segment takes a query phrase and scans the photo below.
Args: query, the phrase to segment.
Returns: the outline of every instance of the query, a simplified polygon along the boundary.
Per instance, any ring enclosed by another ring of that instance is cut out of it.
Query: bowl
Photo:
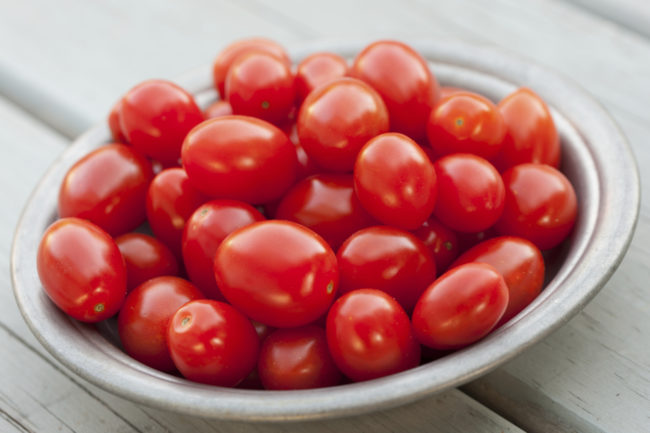
[[[260,391],[222,388],[200,384],[154,370],[134,360],[120,350],[113,322],[89,325],[71,319],[56,308],[43,292],[36,270],[36,251],[42,233],[57,217],[57,196],[59,185],[69,167],[85,153],[111,140],[105,121],[79,137],[49,169],[33,192],[16,228],[11,259],[11,269],[15,296],[23,317],[42,345],[55,357],[79,376],[117,395],[148,406],[204,417],[233,420],[268,421],[329,418],[362,413],[403,404],[471,381],[518,355],[569,320],[602,288],[620,263],[631,239],[638,216],[640,197],[639,178],[634,156],[616,124],[601,106],[575,84],[546,69],[495,49],[458,42],[407,41],[429,61],[436,76],[442,84],[474,90],[496,101],[520,86],[527,86],[535,90],[551,108],[562,142],[562,169],[575,187],[579,203],[579,214],[571,237],[548,267],[546,288],[528,307],[506,324],[482,340],[464,349],[405,372],[369,381],[307,391]],[[206,66],[180,79],[178,83],[196,95],[198,102],[205,105],[216,98],[211,81],[210,67]],[[352,58],[364,47],[364,43],[312,43],[290,51],[295,62],[314,51],[327,50]]]

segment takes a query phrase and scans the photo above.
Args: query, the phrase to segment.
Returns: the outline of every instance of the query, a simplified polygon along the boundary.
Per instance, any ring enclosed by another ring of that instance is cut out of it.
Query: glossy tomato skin
[[[258,364],[258,370],[261,381],[265,389],[274,390],[309,389],[338,385],[341,375],[329,352],[325,331],[318,326],[310,325],[299,328],[279,329],[270,334],[262,344]]]
[[[558,170],[548,165],[542,164],[521,164],[515,166],[503,173],[503,180],[506,187],[505,207],[502,215],[495,227],[499,234],[519,236],[529,240],[542,250],[550,249],[560,244],[571,232],[577,216],[577,200],[575,192],[569,180]]]
[[[412,232],[418,238],[428,247],[432,254],[436,265],[436,269],[438,273],[444,272],[450,264],[458,255],[460,250],[458,237],[456,233],[447,227],[432,216],[428,220],[423,223],[423,225]]]
[[[228,301],[252,319],[271,326],[280,328],[302,326],[315,320],[325,313],[335,297],[338,286],[338,269],[335,255],[327,243],[317,234],[303,226],[289,221],[274,220],[253,223],[230,234],[221,244],[216,252],[214,266],[216,281],[222,293]]]
[[[355,190],[364,208],[375,218],[385,224],[408,230],[416,229],[424,223],[433,211],[437,196],[437,180],[434,167],[425,152],[412,140],[403,134],[395,133],[386,133],[375,137],[367,142],[359,153],[354,168],[354,182]]]
[[[114,239],[125,261],[127,276],[127,291],[130,291],[146,281],[158,276],[174,276],[178,275],[179,269],[177,261],[170,249],[160,241],[153,237],[140,233],[127,233]]]
[[[126,271],[123,259],[117,246],[109,234],[91,222],[76,218],[62,218],[48,227],[42,238],[37,251],[37,268],[40,279],[47,296],[65,313],[78,320],[86,322],[98,322],[114,315],[121,307],[126,291]]]
[[[143,154],[168,165],[177,163],[180,156],[181,146],[186,135],[195,126],[204,120],[203,114],[191,94],[175,84],[165,80],[148,80],[132,88],[123,98],[120,112],[120,122],[122,131],[134,148]]]
[[[282,199],[275,214],[275,218],[293,221],[306,226],[320,235],[329,243],[333,250],[337,250],[342,243],[353,233],[363,228],[376,224],[363,208],[354,191],[352,175],[338,174],[322,174],[309,177],[296,184]]]
[[[502,150],[495,160],[495,165],[501,172],[513,166],[525,163],[536,163],[547,164],[559,169],[561,157],[561,148],[558,133],[549,109],[545,103],[535,92],[527,88],[520,88],[499,102],[498,107],[504,119],[507,130]]]
[[[140,285],[128,294],[118,316],[118,332],[125,351],[133,358],[151,367],[161,371],[170,372],[175,369],[166,341],[168,324],[172,316],[181,306],[190,301],[203,298],[203,294],[193,285],[186,280],[173,276],[161,276],[149,280]]]
[[[455,267],[467,263],[486,263],[494,267],[503,277],[508,288],[509,299],[506,311],[496,326],[503,324],[520,312],[538,296],[543,286],[545,266],[541,251],[532,243],[522,238],[510,236],[503,236],[490,239],[475,246],[461,255],[450,267]]]
[[[169,247],[178,259],[182,259],[182,235],[187,220],[200,205],[210,199],[198,190],[191,184],[184,169],[178,167],[162,170],[152,181],[147,192],[146,205],[147,218],[154,235]]]
[[[367,46],[355,59],[350,71],[350,76],[363,80],[371,86],[379,93],[386,104],[390,117],[390,130],[402,133],[417,141],[426,136],[426,124],[430,113],[437,101],[439,92],[438,82],[431,72],[427,63],[417,52],[410,47],[400,42],[394,41],[377,41]]]
[[[219,245],[232,232],[251,223],[264,220],[264,216],[256,209],[247,203],[231,200],[212,200],[199,207],[188,220],[185,226],[182,243],[183,258],[187,272],[191,281],[209,298],[219,300],[224,300],[217,285],[214,274],[214,256]]]
[[[204,118],[209,119],[230,115],[234,114],[233,113],[232,107],[228,101],[224,100],[218,100],[213,103],[207,108],[206,108],[204,112]]]
[[[454,153],[471,153],[489,160],[495,157],[502,147],[506,131],[506,126],[503,118],[497,107],[488,99],[480,95],[469,92],[457,92],[439,101],[429,117],[427,125],[427,135],[431,146],[437,155],[442,156]]]
[[[461,232],[479,232],[492,226],[500,217],[504,207],[505,193],[504,185],[501,177],[495,168],[486,160],[473,154],[453,154],[441,158],[434,163],[438,181],[438,193],[437,204],[434,210],[435,217],[448,227]]]
[[[413,312],[412,319],[414,332],[420,343],[433,349],[444,350],[461,348],[482,338],[494,328],[504,313],[508,303],[508,289],[504,280],[500,273],[490,265],[483,263],[468,263],[449,270],[429,286],[418,301]]]
[[[318,52],[310,55],[301,61],[298,65],[296,71],[296,95],[298,103],[302,103],[309,93],[319,86],[326,84],[336,79],[346,76],[348,71],[348,65],[346,60],[338,54],[327,52]]]
[[[221,98],[225,99],[225,85],[227,74],[233,62],[240,56],[252,51],[262,51],[273,55],[279,59],[289,67],[291,62],[286,52],[282,46],[271,40],[263,38],[251,38],[237,41],[230,44],[221,51],[217,56],[213,64],[213,80],[215,87],[218,91]]]
[[[145,220],[145,199],[149,184],[153,177],[152,165],[138,152],[131,147],[120,144],[109,144],[92,151],[74,164],[67,173],[60,187],[58,199],[59,217],[76,217],[86,219],[96,224],[113,236],[133,230]]]
[[[290,187],[296,178],[297,168],[296,150],[284,132],[271,124],[262,120],[250,117],[233,115],[218,118],[207,121],[195,128],[187,137],[183,145],[182,156],[183,165],[194,187],[210,197],[239,200],[253,204],[262,204],[278,198]]]
[[[120,112],[123,100],[119,99],[112,108],[107,119],[109,128],[111,132],[111,135],[114,141],[118,143],[128,143],[126,137],[123,133],[121,129],[120,118]]]
[[[255,367],[259,350],[259,341],[255,329],[248,318],[228,304],[212,300],[193,300],[179,308],[168,323],[167,340],[172,360],[183,376],[192,381],[220,386],[233,387],[240,383]]]
[[[335,302],[328,313],[326,327],[327,339],[331,355],[339,369],[349,378],[355,381],[364,381],[399,372],[417,366],[420,360],[420,347],[413,334],[408,316],[394,298],[379,290],[366,288],[355,290],[344,295]]]
[[[357,154],[363,145],[374,136],[388,131],[389,125],[388,112],[384,103],[378,93],[362,81],[350,78],[340,78],[318,88],[309,94],[301,106],[297,121],[297,130],[300,143],[309,156],[320,166],[330,171],[345,172],[352,171]]]
[[[385,292],[396,299],[405,310],[411,311],[420,295],[436,277],[436,266],[430,251],[422,241],[410,233],[393,227],[383,226],[375,226],[357,231],[346,240],[337,253],[340,275],[341,293],[346,293],[356,289],[371,287]]]

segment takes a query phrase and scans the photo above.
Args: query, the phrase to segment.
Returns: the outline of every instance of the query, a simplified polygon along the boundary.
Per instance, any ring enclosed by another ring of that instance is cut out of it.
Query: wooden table
[[[183,2],[128,1],[34,0],[19,2],[0,1],[0,175],[4,203],[0,215],[0,253],[7,263],[12,235],[22,206],[42,173],[71,140],[90,125],[103,120],[115,99],[138,81],[151,77],[171,78],[211,61],[221,48],[234,39],[254,35],[266,36],[288,45],[317,39],[430,38],[454,38],[496,46],[552,68],[591,92],[615,118],[630,141],[638,159],[645,191],[650,185],[645,169],[650,163],[650,3],[644,0],[450,1],[403,0],[310,2],[295,0],[187,0]],[[334,421],[279,425],[230,423],[205,420],[147,408],[113,396],[74,375],[46,353],[31,334],[15,306],[7,265],[2,268],[0,300],[0,432],[152,432],[365,431],[500,432],[505,431],[650,432],[650,266],[650,201],[644,196],[637,232],[624,262],[600,294],[579,314],[558,331],[501,368],[469,384],[407,406],[368,415]]]

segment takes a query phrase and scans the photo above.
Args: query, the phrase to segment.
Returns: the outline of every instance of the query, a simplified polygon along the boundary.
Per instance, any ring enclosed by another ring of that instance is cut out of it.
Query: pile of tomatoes
[[[134,87],[119,100],[107,118],[114,140],[83,157],[67,172],[58,196],[59,219],[46,230],[38,250],[38,271],[46,293],[64,312],[81,321],[96,322],[116,316],[123,350],[148,366],[207,384],[273,389],[313,388],[371,379],[413,368],[422,362],[477,341],[524,309],[541,291],[544,279],[543,250],[551,250],[567,238],[576,220],[577,200],[570,182],[559,170],[561,146],[548,107],[533,91],[521,87],[496,104],[475,92],[440,86],[426,61],[414,49],[397,41],[378,41],[367,46],[351,62],[333,53],[314,53],[294,67],[282,46],[265,39],[249,39],[232,43],[217,56],[213,70],[219,100],[203,111],[188,92],[169,81],[149,80]]]

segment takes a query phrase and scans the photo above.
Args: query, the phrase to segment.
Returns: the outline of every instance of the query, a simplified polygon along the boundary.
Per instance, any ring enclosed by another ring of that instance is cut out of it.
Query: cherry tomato
[[[465,92],[467,92],[467,90],[458,87],[450,86],[440,86],[439,95],[440,93],[440,98],[438,102],[453,94]]]
[[[503,174],[503,180],[506,190],[505,205],[503,213],[495,227],[499,234],[518,236],[529,240],[542,250],[550,249],[560,244],[571,232],[577,216],[577,200],[575,192],[569,180],[558,170],[548,165],[542,164],[522,164],[513,167]]]
[[[286,52],[282,46],[275,42],[264,38],[253,38],[236,41],[224,48],[217,56],[213,65],[213,78],[215,87],[218,91],[221,98],[225,99],[225,87],[226,77],[231,65],[239,56],[251,51],[262,51],[273,55],[284,62],[287,66],[291,66],[291,62]]]
[[[345,293],[355,289],[370,287],[386,292],[397,300],[405,310],[411,311],[420,295],[435,278],[436,272],[435,263],[430,251],[422,241],[410,233],[396,228],[385,226],[375,226],[358,231],[347,239],[338,251],[337,257],[339,265],[341,292]]]
[[[298,115],[297,130],[300,142],[306,152],[317,164],[326,169],[341,172],[352,171],[357,154],[363,145],[374,136],[388,131],[389,124],[387,108],[378,93],[362,81],[349,78],[340,78],[318,88],[309,94],[303,103]]]
[[[182,156],[183,165],[193,185],[200,191],[213,197],[239,200],[254,204],[261,204],[279,198],[295,181],[297,170],[297,158],[294,146],[283,131],[265,121],[250,117],[233,115],[213,119],[205,122],[191,132],[187,137],[183,145]]]
[[[261,51],[252,51],[238,57],[232,64],[228,72],[225,85],[226,98],[230,103],[234,114],[238,114],[256,117],[275,124],[280,124],[287,121],[289,113],[293,109],[295,100],[295,93],[294,76],[289,67],[283,61],[272,55]]]
[[[214,200],[204,204],[197,209],[187,221],[184,230],[182,244],[183,258],[187,272],[191,281],[205,293],[208,298],[219,300],[224,299],[217,285],[214,274],[214,258],[217,248],[226,237],[235,230],[257,221],[261,221],[265,219],[259,211],[248,204],[232,200]]]
[[[309,177],[296,184],[283,198],[279,205],[275,214],[275,218],[289,220],[302,224],[322,236],[330,245],[335,250],[353,233],[365,227],[373,225],[374,221],[362,207],[354,191],[352,175],[322,174]]]
[[[485,263],[493,266],[503,277],[508,288],[509,300],[505,313],[497,324],[498,327],[512,318],[534,300],[541,291],[544,279],[544,262],[541,252],[534,244],[522,238],[507,236],[495,238],[482,242],[464,253],[450,266],[453,267],[472,262]]]
[[[321,328],[313,325],[299,328],[281,329],[275,331],[262,343],[258,364],[258,370],[260,378],[265,389],[280,390],[319,388],[337,385],[341,378],[341,374],[334,363],[329,352],[325,331]]]
[[[122,100],[120,115],[121,130],[134,148],[144,154],[165,164],[173,164],[178,162],[183,141],[189,131],[195,126],[204,120],[203,114],[191,95],[183,89],[173,83],[162,80],[149,80],[138,85],[129,91]]]
[[[335,298],[338,285],[338,273],[336,257],[325,241],[309,229],[293,222],[275,220],[253,223],[230,234],[221,244],[216,252],[214,266],[216,281],[222,293],[228,301],[252,319],[274,327],[293,327],[307,324],[315,320],[325,312]]]
[[[145,220],[145,199],[149,184],[153,177],[151,165],[145,158],[131,147],[120,144],[110,144],[99,148],[86,155],[74,164],[67,173],[60,187],[58,199],[59,217],[76,217],[86,219],[96,224],[113,236],[133,230]]]
[[[386,104],[390,117],[390,127],[391,131],[403,133],[415,140],[423,139],[426,135],[426,124],[430,113],[437,101],[439,92],[439,86],[426,61],[415,51],[410,47],[400,42],[394,41],[377,41],[367,46],[356,58],[350,71],[351,76],[363,80],[371,86],[379,93]]]
[[[97,322],[113,316],[121,307],[126,291],[126,269],[121,253],[110,235],[96,225],[86,220],[75,218],[62,218],[49,226],[42,238],[37,251],[37,267],[40,280],[47,295],[57,306],[67,314],[78,320],[86,322]]]
[[[429,117],[427,125],[427,135],[431,146],[437,155],[442,156],[454,153],[471,153],[490,160],[498,153],[502,146],[506,131],[506,125],[500,112],[494,104],[483,96],[469,92],[457,92],[439,101]]]
[[[342,57],[336,54],[328,52],[320,52],[309,55],[298,64],[296,72],[296,94],[298,102],[301,103],[311,91],[320,86],[328,83],[338,78],[346,76],[348,69],[347,61]]]
[[[155,236],[169,247],[178,259],[182,258],[182,235],[186,221],[199,206],[209,199],[192,186],[185,171],[181,168],[170,168],[162,171],[154,178],[149,187],[146,200],[146,211],[149,224]]]
[[[170,249],[156,238],[140,233],[127,233],[114,239],[125,261],[127,276],[127,291],[130,291],[146,281],[159,276],[177,276],[179,271],[177,261]]]
[[[494,167],[486,160],[473,154],[453,154],[441,158],[434,164],[438,181],[438,196],[434,214],[443,224],[455,230],[463,232],[478,232],[486,229],[494,224],[500,217],[504,207],[505,191],[501,177]]]
[[[155,369],[168,372],[173,371],[175,367],[166,343],[167,330],[170,319],[181,306],[190,301],[203,298],[203,294],[194,286],[186,280],[173,276],[162,276],[151,279],[140,285],[128,294],[118,315],[118,332],[125,351],[133,358]]]
[[[457,234],[452,230],[441,223],[434,217],[430,217],[422,226],[411,232],[417,237],[428,247],[432,254],[436,265],[436,269],[438,273],[446,270],[449,265],[459,254],[459,243]]]
[[[108,118],[108,124],[113,140],[118,143],[127,143],[126,136],[123,134],[120,123],[120,112],[122,104],[122,100],[121,99],[115,103],[110,112]]]
[[[373,289],[359,289],[346,294],[337,300],[328,312],[326,329],[328,345],[333,359],[340,370],[353,381],[364,381],[399,372],[417,366],[420,360],[420,347],[413,334],[408,316],[399,304],[389,295],[381,291]]]
[[[449,270],[429,286],[418,301],[412,315],[413,330],[420,343],[429,347],[442,350],[460,348],[481,339],[493,329],[505,311],[508,303],[508,289],[504,280],[500,273],[490,265],[483,263],[468,263]]]
[[[558,168],[560,163],[561,151],[559,137],[550,111],[545,103],[538,95],[528,88],[520,88],[499,102],[498,107],[504,119],[507,131],[502,150],[495,161],[495,165],[500,171],[504,171],[508,168],[523,163],[542,163]]]
[[[354,182],[355,190],[363,207],[373,216],[383,223],[405,229],[415,229],[422,225],[434,210],[437,194],[437,180],[433,164],[419,146],[407,136],[396,133],[386,133],[371,139],[360,151],[354,167]]]
[[[210,119],[229,115],[233,114],[232,108],[229,102],[225,100],[218,100],[209,106],[204,112],[204,116],[206,119]]]
[[[220,386],[233,387],[242,381],[255,367],[259,350],[259,342],[255,329],[248,318],[230,305],[212,300],[195,300],[187,303],[178,309],[169,322],[167,340],[170,353],[174,363],[183,376],[193,381]]]

